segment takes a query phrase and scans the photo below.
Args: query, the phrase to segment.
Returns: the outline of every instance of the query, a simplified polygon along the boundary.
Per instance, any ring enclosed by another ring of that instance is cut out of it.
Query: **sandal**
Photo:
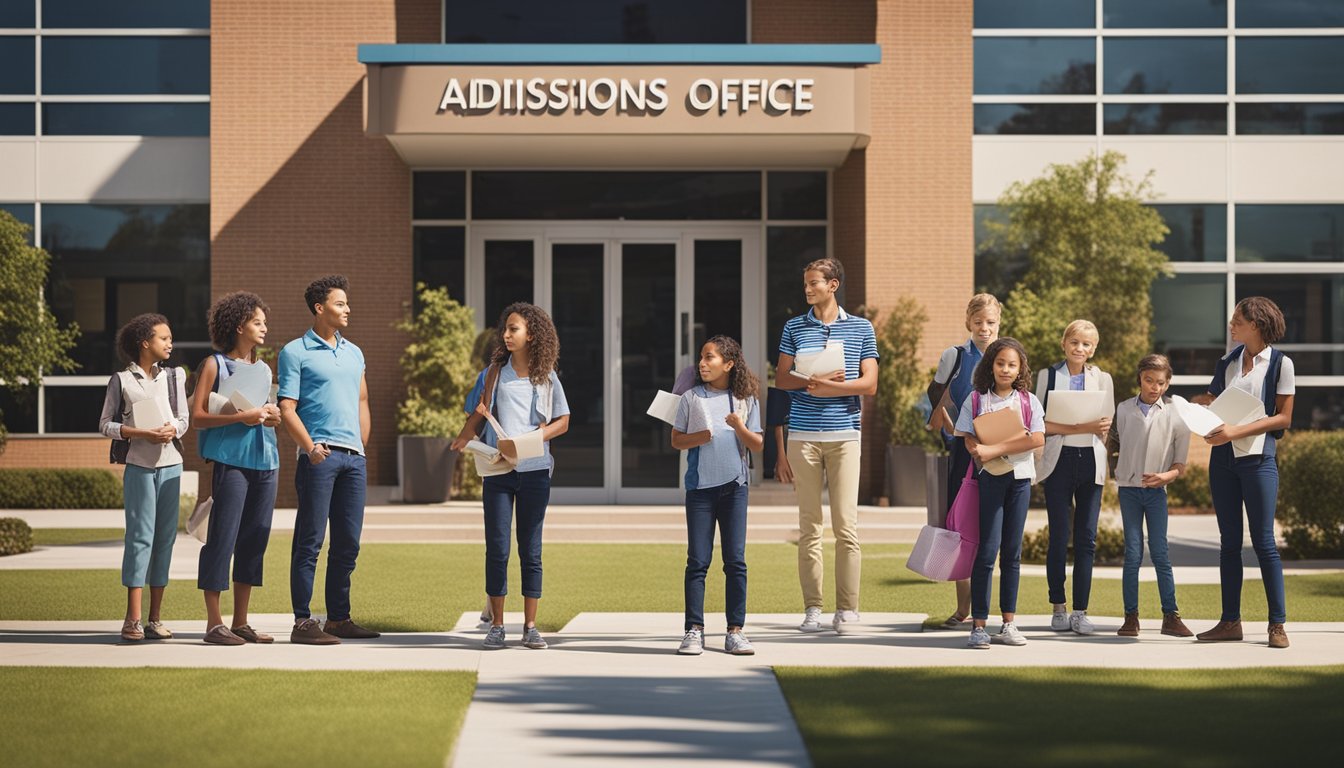
[[[962,628],[962,624],[967,621],[969,615],[962,615],[955,612],[937,627],[940,629],[953,630],[957,630]]]

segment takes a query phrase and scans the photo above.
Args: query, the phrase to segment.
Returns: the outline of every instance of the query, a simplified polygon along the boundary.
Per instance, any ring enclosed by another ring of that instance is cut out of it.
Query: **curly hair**
[[[555,327],[549,315],[541,308],[531,303],[517,302],[505,307],[500,316],[492,362],[502,364],[509,359],[510,353],[504,343],[503,337],[509,315],[518,314],[525,321],[531,340],[526,344],[529,361],[529,380],[536,385],[544,383],[556,367],[560,350],[560,345]]]
[[[328,275],[313,281],[305,290],[304,297],[307,308],[312,314],[316,315],[315,304],[324,303],[332,290],[338,289],[349,293],[349,283],[346,277],[342,275]]]
[[[207,318],[209,335],[215,348],[222,352],[228,352],[236,345],[239,327],[248,322],[258,308],[267,316],[270,310],[260,297],[253,293],[242,291],[227,294],[216,301],[209,309]]]
[[[741,400],[759,396],[759,380],[748,366],[739,343],[734,339],[725,335],[717,335],[707,340],[706,344],[714,344],[722,358],[733,365],[729,372],[729,389],[732,395]],[[697,383],[705,384],[699,373],[697,365],[696,376]]]
[[[1281,340],[1286,332],[1286,323],[1282,312],[1275,302],[1263,296],[1253,296],[1242,299],[1236,304],[1235,311],[1258,330],[1265,344],[1273,344]]]
[[[115,346],[120,358],[128,364],[138,362],[140,355],[140,347],[142,343],[151,340],[154,336],[154,328],[159,325],[169,325],[166,317],[157,313],[144,313],[134,317],[118,330],[115,339]]]
[[[975,391],[988,392],[995,386],[994,362],[1000,352],[1006,349],[1015,351],[1019,357],[1020,365],[1019,373],[1013,384],[1013,389],[1020,391],[1029,391],[1031,374],[1027,354],[1022,344],[1012,337],[1001,337],[990,344],[974,370],[972,384]]]

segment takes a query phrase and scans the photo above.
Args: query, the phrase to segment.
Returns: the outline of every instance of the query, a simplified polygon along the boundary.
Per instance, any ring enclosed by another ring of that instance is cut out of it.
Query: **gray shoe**
[[[693,627],[687,630],[676,653],[682,655],[700,655],[703,651],[703,632],[701,628]]]
[[[727,633],[725,637],[725,644],[724,649],[726,653],[733,655],[754,655],[754,648],[751,643],[741,631]]]
[[[967,642],[967,647],[975,649],[989,649],[991,641],[990,637],[984,627],[974,627]]]
[[[542,637],[536,627],[534,626],[524,628],[524,633],[522,641],[522,645],[526,648],[531,649],[545,649],[549,646]]]
[[[155,640],[164,640],[173,638],[173,633],[165,627],[161,621],[155,621],[151,620],[143,626],[143,631],[146,639]]]
[[[504,649],[505,645],[505,628],[501,625],[493,625],[490,628],[483,642],[483,648],[490,650]]]

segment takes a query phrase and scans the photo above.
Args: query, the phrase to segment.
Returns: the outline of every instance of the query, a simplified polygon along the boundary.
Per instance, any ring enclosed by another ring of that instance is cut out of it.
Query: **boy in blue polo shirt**
[[[843,267],[837,259],[825,258],[808,263],[803,274],[805,298],[811,309],[804,315],[786,322],[779,345],[776,387],[794,391],[790,405],[787,456],[793,473],[800,511],[799,574],[806,611],[800,629],[808,633],[823,630],[820,620],[823,610],[822,485],[829,488],[835,546],[836,610],[831,627],[841,635],[858,622],[861,552],[857,534],[857,513],[860,466],[861,396],[875,394],[878,375],[878,357],[873,326],[868,320],[845,313],[834,296],[843,282]],[[844,369],[803,378],[792,374],[796,355],[820,351],[833,342],[844,342]]]
[[[380,635],[353,622],[350,611],[350,576],[356,565],[365,504],[367,479],[364,446],[370,434],[371,422],[364,357],[360,349],[340,334],[349,323],[348,282],[344,276],[334,275],[315,280],[305,291],[305,303],[314,316],[313,327],[305,335],[288,343],[280,352],[278,363],[278,395],[283,425],[300,450],[296,470],[296,485],[299,499],[291,558],[291,595],[295,616],[291,643],[319,645],[339,644],[341,638],[374,638]],[[323,628],[310,615],[309,604],[313,593],[316,564],[329,521],[332,535],[325,583],[327,622]]]

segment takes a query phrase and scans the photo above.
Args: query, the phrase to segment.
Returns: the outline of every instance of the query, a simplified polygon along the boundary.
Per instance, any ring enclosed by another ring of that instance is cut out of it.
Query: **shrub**
[[[943,452],[943,446],[937,435],[925,429],[927,419],[918,406],[932,375],[920,365],[917,355],[924,325],[928,317],[921,303],[912,296],[902,295],[885,314],[885,318],[875,332],[879,356],[876,400],[878,409],[888,430],[890,444],[918,446],[930,452]],[[871,314],[861,309],[865,315]]]
[[[193,495],[183,495],[179,497],[178,514],[178,530],[185,533],[188,520],[195,509],[197,501],[197,496]]]
[[[1205,465],[1187,464],[1185,472],[1168,485],[1168,507],[1186,507],[1212,511],[1212,501],[1208,469]]]
[[[454,500],[478,500],[482,499],[483,489],[482,481],[475,469],[475,464],[470,454],[464,452],[457,462],[456,476],[451,495]]]
[[[122,507],[122,481],[116,474],[107,469],[0,469],[0,509],[109,509]]]
[[[1291,434],[1278,444],[1277,456],[1280,475],[1278,515],[1290,558],[1344,558],[1344,471],[1344,432],[1297,432]]]
[[[16,518],[0,518],[0,556],[4,556],[24,553],[33,550],[33,537],[31,527],[23,520]]]
[[[407,395],[398,407],[398,430],[400,434],[442,437],[454,437],[461,429],[466,417],[462,409],[464,399],[475,383],[477,372],[470,360],[473,343],[477,337],[473,312],[450,298],[446,288],[431,288],[418,284],[418,307],[414,314],[408,313],[396,328],[412,337],[400,359]]]
[[[1095,565],[1123,565],[1124,553],[1124,538],[1122,530],[1111,525],[1099,524],[1096,540]],[[1049,546],[1049,525],[1036,532],[1029,532],[1024,536],[1021,561],[1025,563],[1045,564]],[[1067,552],[1067,562],[1073,563],[1072,541],[1070,541]]]

